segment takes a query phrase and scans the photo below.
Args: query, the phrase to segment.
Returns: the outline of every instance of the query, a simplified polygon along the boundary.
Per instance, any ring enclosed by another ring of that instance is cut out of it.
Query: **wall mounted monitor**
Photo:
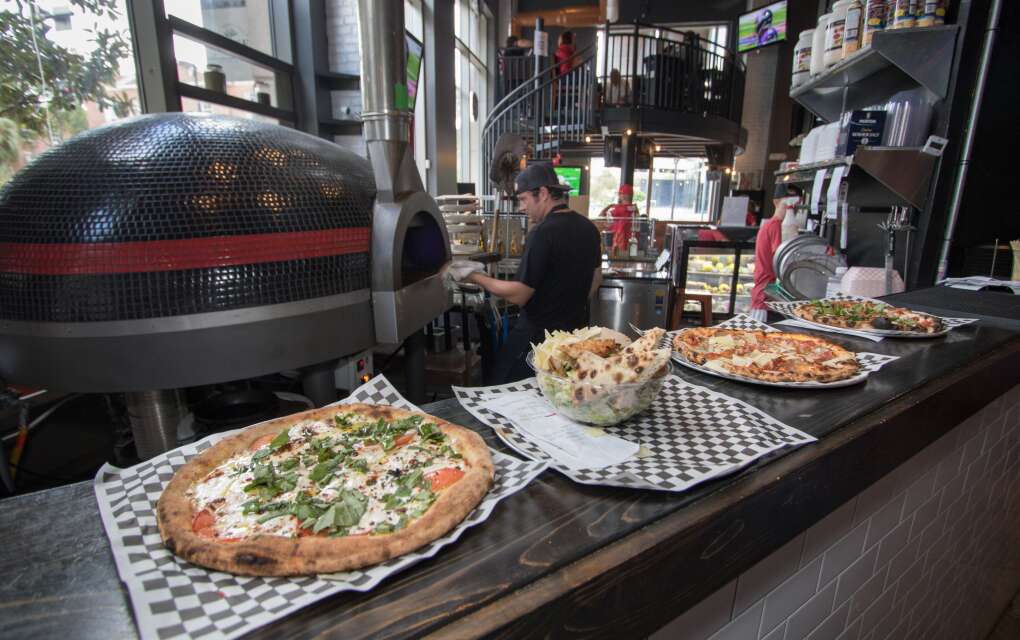
[[[775,2],[741,15],[738,19],[738,52],[745,52],[787,40],[787,4],[786,0]]]
[[[561,182],[570,186],[569,196],[579,196],[582,176],[582,167],[556,166],[554,170]]]

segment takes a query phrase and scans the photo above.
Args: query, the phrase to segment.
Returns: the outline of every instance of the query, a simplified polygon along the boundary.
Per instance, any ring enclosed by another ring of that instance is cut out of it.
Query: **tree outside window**
[[[137,87],[124,0],[0,0],[0,93],[0,184],[6,183],[10,177],[37,155],[80,132],[139,112]]]

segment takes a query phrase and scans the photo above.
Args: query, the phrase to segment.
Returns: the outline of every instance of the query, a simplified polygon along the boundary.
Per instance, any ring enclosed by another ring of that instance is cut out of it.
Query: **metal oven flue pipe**
[[[409,142],[412,115],[408,94],[403,0],[359,0],[361,47],[361,79],[363,106],[364,135],[377,189],[372,221],[372,286],[373,320],[377,341],[386,344],[405,344],[405,364],[422,370],[407,373],[407,395],[414,403],[424,400],[424,338],[419,335],[425,325],[449,307],[449,298],[442,285],[440,269],[450,258],[449,240],[443,219],[433,198],[424,191]]]
[[[392,202],[402,195],[422,190],[423,186],[409,147],[410,124],[413,116],[409,108],[406,79],[405,33],[403,0],[359,0],[360,19],[362,87],[364,134],[376,181],[379,199]]]

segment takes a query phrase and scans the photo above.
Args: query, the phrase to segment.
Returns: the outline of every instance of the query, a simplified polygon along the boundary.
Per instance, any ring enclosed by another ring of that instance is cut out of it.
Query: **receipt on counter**
[[[486,401],[485,407],[502,415],[512,422],[530,441],[563,465],[573,469],[590,468],[603,468],[626,461],[638,453],[640,445],[606,433],[600,429],[594,429],[568,419],[560,414],[536,391],[522,391],[501,394]]]

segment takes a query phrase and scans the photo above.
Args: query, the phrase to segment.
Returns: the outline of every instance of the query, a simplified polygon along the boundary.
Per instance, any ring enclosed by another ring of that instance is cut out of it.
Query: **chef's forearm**
[[[488,292],[509,302],[516,305],[521,306],[525,305],[530,299],[535,290],[518,281],[502,280],[478,273],[473,273],[466,279],[472,283],[481,286]]]
[[[595,268],[592,281],[588,297],[589,301],[593,298],[601,285],[603,281],[601,272],[601,268]]]

